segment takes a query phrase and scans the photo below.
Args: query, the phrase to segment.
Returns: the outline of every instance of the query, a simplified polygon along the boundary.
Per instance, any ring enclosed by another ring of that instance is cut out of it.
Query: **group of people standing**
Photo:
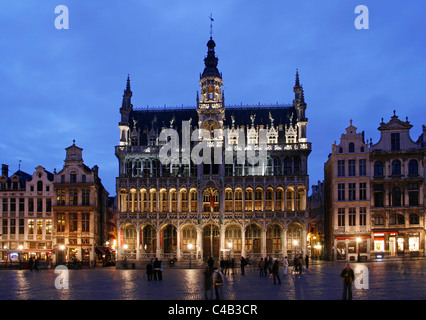
[[[155,258],[155,260],[153,259],[150,260],[147,265],[146,268],[147,277],[148,281],[154,280],[155,281],[159,280],[160,282],[162,279],[163,264],[161,260],[158,260],[158,258]]]
[[[34,269],[37,271],[39,271],[39,259],[37,256],[33,261],[33,257],[32,256],[29,260],[28,264],[30,272],[31,271]]]

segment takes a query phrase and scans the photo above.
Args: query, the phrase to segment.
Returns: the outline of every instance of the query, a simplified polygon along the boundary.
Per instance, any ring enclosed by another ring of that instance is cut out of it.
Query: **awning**
[[[53,250],[51,249],[25,249],[21,251],[24,253],[52,253]]]

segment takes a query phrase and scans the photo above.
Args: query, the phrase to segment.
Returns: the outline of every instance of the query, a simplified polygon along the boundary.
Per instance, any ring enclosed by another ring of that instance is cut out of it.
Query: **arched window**
[[[161,231],[163,234],[163,252],[166,253],[172,253],[176,252],[177,238],[177,236],[176,227],[170,224],[169,224]]]
[[[225,211],[228,212],[232,212],[233,208],[232,202],[233,204],[233,198],[232,189],[226,189],[225,192]]]
[[[165,189],[161,189],[163,190],[160,190],[160,212],[168,212],[168,194],[166,190]]]
[[[409,175],[418,175],[418,164],[417,160],[413,159],[409,161]]]
[[[186,189],[181,189],[180,192],[180,203],[181,201],[180,207],[180,211],[183,212],[188,212],[188,193]]]
[[[260,253],[261,251],[261,231],[260,227],[254,224],[252,224],[247,227],[245,235],[245,242],[246,251],[249,252],[256,253]]]
[[[140,207],[142,212],[148,212],[148,194],[146,189],[141,189],[140,192],[140,199],[141,203]]]
[[[148,225],[143,228],[143,233],[142,246],[144,250],[145,253],[152,253],[156,252],[156,232],[155,228],[152,225]]]
[[[392,163],[392,175],[401,175],[401,162],[398,160],[393,160]]]
[[[305,210],[306,208],[306,204],[305,206],[306,200],[306,195],[305,188],[303,187],[298,187],[296,195],[296,210]]]
[[[194,225],[187,225],[183,227],[181,232],[182,236],[182,250],[187,251],[191,250],[190,249],[188,245],[191,244],[193,249],[196,248],[197,242],[197,231]]]
[[[349,145],[349,153],[354,153],[355,151],[355,146],[353,142],[350,142]]]
[[[155,189],[151,189],[150,192],[150,211],[153,212],[157,212],[157,193]]]
[[[272,188],[267,188],[266,192],[265,205],[265,211],[272,211],[274,209],[273,206],[273,198],[274,192]]]
[[[245,191],[245,211],[253,211],[253,190],[251,188],[247,188]]]
[[[130,224],[126,226],[124,230],[124,243],[128,245],[128,249],[136,249],[136,228],[134,225]]]
[[[392,190],[392,206],[397,207],[401,206],[401,189],[398,187],[393,187]]]
[[[243,210],[242,199],[243,194],[241,189],[237,189],[235,190],[234,201],[235,211],[241,211]]]
[[[128,202],[128,207],[130,212],[134,212],[137,211],[136,194],[136,189],[132,188],[131,190],[130,188],[130,194],[128,198],[129,204]]]
[[[37,190],[38,192],[42,192],[43,190],[43,182],[41,181],[37,181]]]
[[[302,245],[302,226],[296,223],[291,223],[293,224],[290,224],[287,230],[287,247],[288,251],[296,253],[300,252],[303,250]]]
[[[225,249],[229,249],[233,252],[231,253],[240,252],[242,248],[242,240],[241,227],[236,225],[231,225],[226,228],[225,235]]]
[[[295,191],[293,187],[288,187],[286,191],[286,210],[289,211],[294,211],[295,209]]]
[[[255,210],[258,211],[262,211],[263,209],[263,189],[259,188],[258,187],[255,191]]]
[[[283,188],[279,187],[276,191],[276,201],[275,210],[282,211],[284,210],[284,192]]]
[[[177,193],[176,189],[171,189],[170,192],[170,212],[177,212],[177,203],[178,205],[177,198]]]
[[[197,212],[197,190],[195,189],[191,189],[190,192],[190,203],[191,203],[190,207],[190,211],[193,212]]]
[[[282,246],[281,235],[282,237],[282,230],[279,225],[275,224],[274,224],[270,226],[269,226],[266,233],[266,249],[267,253],[271,254],[276,252],[277,251],[281,250]]]

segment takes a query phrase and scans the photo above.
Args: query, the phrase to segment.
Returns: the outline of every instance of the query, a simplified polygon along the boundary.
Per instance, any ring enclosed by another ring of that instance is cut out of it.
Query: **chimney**
[[[2,164],[2,175],[6,177],[7,179],[8,177],[8,172],[9,168],[8,170],[8,165],[4,164]]]

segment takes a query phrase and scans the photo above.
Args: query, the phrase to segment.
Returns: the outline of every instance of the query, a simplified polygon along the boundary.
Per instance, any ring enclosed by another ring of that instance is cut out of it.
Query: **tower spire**
[[[298,69],[296,69],[296,75],[295,86],[300,86],[299,77]]]
[[[212,18],[212,14],[211,13],[209,17],[210,19],[210,39],[212,39],[213,30],[212,29],[212,22],[215,20]]]

